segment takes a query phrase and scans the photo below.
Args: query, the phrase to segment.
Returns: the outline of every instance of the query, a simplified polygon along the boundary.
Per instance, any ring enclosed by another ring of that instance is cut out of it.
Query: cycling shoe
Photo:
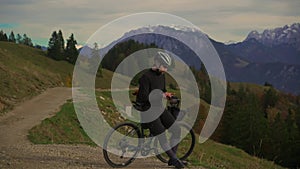
[[[184,168],[185,166],[183,162],[181,160],[177,159],[170,159],[168,162],[168,166],[173,166],[178,169]]]

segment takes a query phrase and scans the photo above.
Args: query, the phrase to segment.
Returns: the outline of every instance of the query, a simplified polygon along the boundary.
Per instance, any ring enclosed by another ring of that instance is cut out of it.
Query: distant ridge
[[[259,42],[267,46],[271,47],[273,46],[285,44],[293,46],[295,48],[300,51],[300,23],[295,23],[291,25],[285,25],[285,26],[272,29],[267,29],[260,33],[259,32],[255,30],[250,32],[245,40],[246,41],[251,39],[255,39]]]
[[[282,37],[282,43],[274,42],[273,45],[264,44],[259,38],[269,34],[273,31],[282,32],[286,34],[286,38],[291,38],[292,32],[298,32],[299,24],[295,24],[282,28],[275,28],[260,36],[255,33],[251,33],[245,41],[228,45],[211,39],[210,40],[219,54],[225,70],[227,80],[233,82],[241,82],[254,83],[262,85],[266,82],[268,82],[278,89],[289,93],[300,94],[300,51],[297,50],[290,41],[284,42],[284,36],[279,36],[278,32],[275,37]],[[152,26],[142,27],[128,32],[105,48],[101,49],[103,51],[108,51],[110,47],[127,40],[131,39],[145,44],[149,44],[153,43],[159,47],[170,51],[179,57],[191,66],[199,65],[199,60],[193,51],[184,44],[173,38],[154,33],[157,32],[170,32],[177,36],[181,36],[191,43],[198,44],[195,40],[194,36],[199,36],[199,30],[183,26],[169,26],[158,25]],[[254,34],[257,35],[258,41],[255,37]]]

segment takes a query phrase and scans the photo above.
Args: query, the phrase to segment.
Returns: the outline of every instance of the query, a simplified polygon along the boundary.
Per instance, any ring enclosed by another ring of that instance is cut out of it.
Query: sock
[[[172,147],[173,145],[172,149],[175,154],[177,153],[178,145],[180,140],[178,139],[172,139],[171,137],[170,144]]]
[[[176,153],[173,152],[175,151],[173,151],[168,143],[167,139],[165,134],[162,134],[158,136],[159,141],[162,148],[166,153],[169,157],[169,158],[173,159],[177,159]]]
[[[180,142],[181,129],[177,126],[173,127],[172,127],[170,131],[172,134],[172,135],[170,139],[170,144],[172,147],[173,152],[176,154],[179,142]]]

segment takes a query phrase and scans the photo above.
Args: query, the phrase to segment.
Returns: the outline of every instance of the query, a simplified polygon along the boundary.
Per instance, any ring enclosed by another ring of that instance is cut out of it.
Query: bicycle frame
[[[137,157],[140,152],[142,156],[148,156],[153,149],[157,158],[164,163],[168,163],[168,158],[161,151],[160,153],[161,148],[159,144],[159,140],[149,132],[147,132],[148,128],[144,127],[142,123],[138,123],[130,121],[128,121],[116,125],[107,135],[104,142],[103,149],[104,158],[109,165],[113,167],[124,167],[128,165],[134,161]],[[189,134],[191,138],[191,143],[189,143],[188,147],[185,147],[189,149],[183,149],[183,154],[179,158],[182,160],[184,160],[191,154],[195,144],[195,135],[193,131],[187,124],[183,123],[177,123],[182,127],[189,130]],[[117,155],[116,161],[112,160],[114,157],[109,155],[109,153],[106,148],[107,148],[109,143],[111,143],[112,147],[117,146],[117,148],[121,154]],[[170,106],[166,107],[170,110],[176,110],[172,108],[179,108],[180,99],[176,98],[177,97],[172,97],[170,101]],[[118,132],[118,129],[124,129],[119,132],[124,135],[120,137],[112,142],[109,141],[114,132]],[[130,142],[128,137],[138,139],[136,144],[135,142]],[[124,162],[118,162],[118,159],[124,159]],[[180,119],[178,116],[178,114],[172,114]],[[130,153],[130,156],[124,155]],[[125,131],[125,133],[122,132]]]
[[[123,153],[121,157],[124,155],[125,151],[125,150],[123,151],[123,149],[129,148],[127,149],[131,150],[135,150],[140,151],[142,156],[147,156],[150,152],[151,150],[155,150],[155,148],[151,148],[151,144],[154,139],[153,135],[150,132],[149,136],[146,136],[144,131],[148,129],[143,128],[141,123],[137,123],[139,124],[135,124],[140,131],[141,133],[141,138],[138,138],[142,140],[140,147],[137,147],[123,144],[121,141],[124,141],[127,136],[130,136],[136,130],[132,129],[121,139],[119,144],[122,150],[123,152]],[[145,140],[148,139],[150,140]],[[149,137],[151,138],[148,138]]]

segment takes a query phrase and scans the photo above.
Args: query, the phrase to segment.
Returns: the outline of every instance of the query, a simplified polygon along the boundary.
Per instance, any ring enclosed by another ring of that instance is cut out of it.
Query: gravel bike
[[[157,137],[153,137],[149,130],[143,124],[131,122],[127,121],[116,125],[108,132],[104,141],[103,148],[103,154],[106,161],[111,167],[118,168],[125,167],[132,163],[140,153],[141,156],[147,157],[150,153],[154,153],[159,160],[167,164],[169,158],[163,151],[160,145]],[[195,145],[195,136],[194,132],[189,125],[183,122],[175,122],[180,126],[182,133],[188,133],[181,141],[178,146],[177,153],[177,157],[182,160],[186,160],[192,152]],[[174,96],[169,99],[169,106],[166,108],[173,113],[176,118],[184,118],[182,117],[176,117],[178,116],[175,111],[179,109],[180,99]]]

